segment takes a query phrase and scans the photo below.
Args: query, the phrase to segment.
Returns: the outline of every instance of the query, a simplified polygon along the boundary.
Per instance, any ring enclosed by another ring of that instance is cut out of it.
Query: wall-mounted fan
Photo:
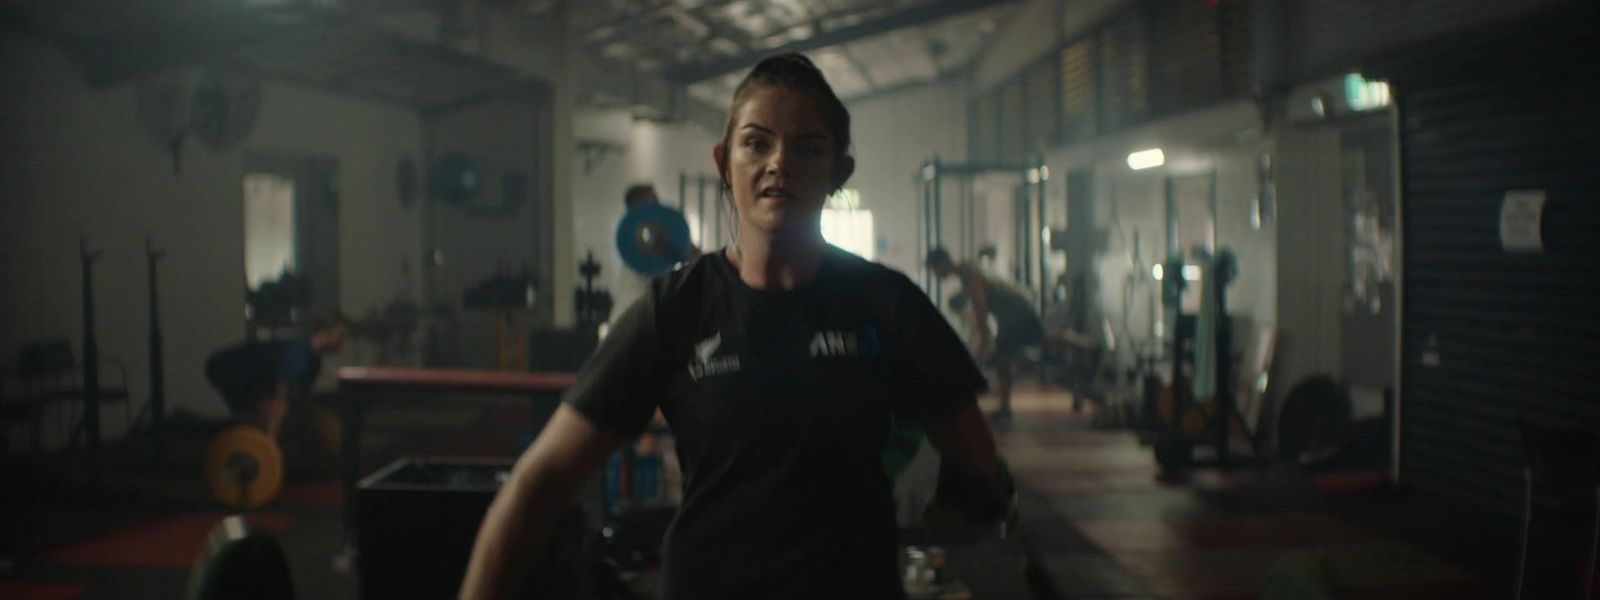
[[[167,74],[142,80],[136,86],[136,113],[141,126],[156,143],[171,153],[174,173],[179,173],[181,148],[188,131],[190,118],[189,103],[190,97],[183,77],[178,74]]]
[[[202,74],[195,86],[192,97],[190,111],[190,126],[196,138],[213,151],[226,149],[241,141],[249,134],[259,116],[261,101],[261,84],[259,79],[246,75],[209,70]]]

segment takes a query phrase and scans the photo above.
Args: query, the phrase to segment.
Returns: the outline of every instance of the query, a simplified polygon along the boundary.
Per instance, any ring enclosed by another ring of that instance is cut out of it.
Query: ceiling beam
[[[842,46],[838,49],[845,59],[861,76],[867,83],[869,88],[875,90],[878,86],[867,66],[860,60],[848,46]]]
[[[925,24],[966,13],[1011,3],[1018,0],[943,0],[922,3],[904,11],[855,25],[824,32],[762,52],[743,56],[678,67],[665,72],[668,78],[683,84],[693,83],[746,68],[763,57],[788,52],[801,52],[844,43],[903,28]]]

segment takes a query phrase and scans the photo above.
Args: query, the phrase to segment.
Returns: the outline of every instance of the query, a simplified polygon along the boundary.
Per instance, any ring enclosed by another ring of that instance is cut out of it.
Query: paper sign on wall
[[[1506,192],[1502,204],[1500,224],[1500,237],[1503,249],[1508,252],[1543,252],[1542,233],[1542,220],[1546,197],[1545,190],[1512,190]]]

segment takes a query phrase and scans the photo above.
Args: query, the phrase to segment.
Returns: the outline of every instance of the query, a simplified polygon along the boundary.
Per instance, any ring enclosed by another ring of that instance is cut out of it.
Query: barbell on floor
[[[204,478],[213,494],[232,508],[246,510],[258,508],[274,500],[282,489],[284,478],[284,462],[282,453],[276,441],[261,428],[251,425],[235,425],[218,434],[208,446],[203,467]]]

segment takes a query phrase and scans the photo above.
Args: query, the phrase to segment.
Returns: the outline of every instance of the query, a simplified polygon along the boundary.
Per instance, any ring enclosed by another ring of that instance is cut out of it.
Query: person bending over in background
[[[992,362],[996,369],[1000,407],[994,416],[997,422],[1009,422],[1012,417],[1011,397],[1015,366],[1028,348],[1037,347],[1044,339],[1043,324],[1026,291],[1008,282],[1000,280],[974,265],[955,262],[944,248],[936,247],[927,255],[926,266],[942,278],[953,275],[960,280],[962,292],[970,306],[967,322],[971,330],[969,341],[973,346],[973,353],[980,363]],[[991,333],[989,323],[991,314],[994,318],[996,331]]]
[[[639,433],[658,407],[672,430],[685,478],[682,503],[664,541],[664,598],[902,598],[892,486],[881,459],[894,417],[918,418],[945,459],[942,477],[963,483],[942,486],[926,516],[934,524],[956,513],[964,524],[989,523],[1007,516],[1014,491],[975,399],[985,380],[935,306],[906,276],[827,245],[819,227],[824,200],[853,174],[848,113],[818,69],[802,55],[788,54],[764,60],[737,86],[724,138],[712,155],[736,206],[737,234],[731,244],[653,282],[650,290],[618,319],[533,445],[517,462],[484,518],[459,596],[472,599],[505,598],[532,568],[559,514],[614,449]]]
[[[312,318],[306,333],[275,340],[246,342],[221,349],[208,358],[205,368],[206,378],[222,395],[233,417],[244,422],[258,425],[276,440],[291,408],[299,409],[308,399],[313,386],[321,371],[323,356],[339,352],[345,342],[349,323],[341,316]]]

